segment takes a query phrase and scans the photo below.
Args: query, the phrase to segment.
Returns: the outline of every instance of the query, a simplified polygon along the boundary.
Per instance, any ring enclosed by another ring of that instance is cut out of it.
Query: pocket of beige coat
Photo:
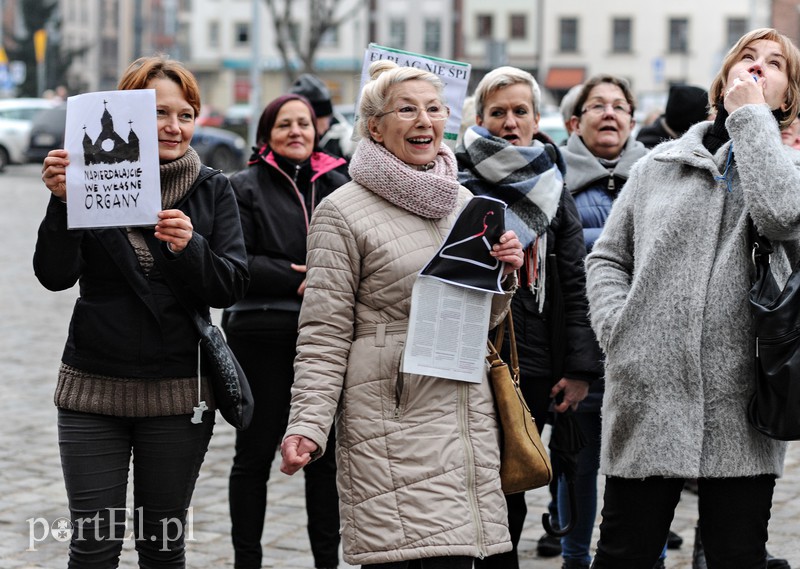
[[[381,367],[386,370],[386,375],[382,375],[382,383],[384,387],[382,390],[382,396],[384,401],[385,417],[391,420],[400,420],[408,400],[408,396],[406,392],[406,375],[400,371],[403,354],[404,342],[398,342],[396,346],[385,349],[385,365]]]

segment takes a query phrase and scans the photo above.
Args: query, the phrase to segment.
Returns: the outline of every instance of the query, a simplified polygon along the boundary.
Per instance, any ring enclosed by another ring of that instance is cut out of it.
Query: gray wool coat
[[[747,230],[748,212],[760,232],[777,243],[771,269],[782,284],[800,254],[800,153],[782,145],[777,124],[766,105],[748,105],[733,112],[726,121],[735,153],[729,171],[733,191],[715,177],[723,175],[731,141],[722,146],[713,157],[701,142],[711,123],[699,123],[679,139],[661,144],[634,166],[628,182],[615,203],[604,230],[587,259],[587,287],[593,328],[606,355],[606,389],[603,404],[601,467],[603,474],[628,478],[665,477],[739,477],[766,474],[782,475],[785,444],[760,435],[747,421],[746,408],[754,388],[753,371],[754,337],[747,298],[751,276]]]

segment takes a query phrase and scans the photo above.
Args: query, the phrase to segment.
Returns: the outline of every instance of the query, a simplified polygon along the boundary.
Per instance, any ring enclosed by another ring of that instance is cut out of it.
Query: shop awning
[[[583,82],[585,78],[585,68],[552,67],[548,71],[544,86],[548,89],[555,90],[566,90]]]

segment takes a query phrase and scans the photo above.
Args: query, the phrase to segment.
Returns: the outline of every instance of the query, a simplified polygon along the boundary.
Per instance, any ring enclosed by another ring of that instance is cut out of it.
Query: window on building
[[[389,23],[389,32],[390,46],[399,49],[404,49],[406,40],[406,24],[405,20],[399,19],[391,19]]]
[[[732,47],[748,30],[748,20],[745,18],[729,18],[727,21],[727,47]]]
[[[215,20],[208,23],[208,44],[210,48],[220,48],[220,22]]]
[[[632,51],[632,22],[630,18],[614,18],[612,24],[612,52],[617,53],[628,53]]]
[[[563,53],[573,53],[578,51],[578,22],[577,18],[561,18],[559,26],[560,33],[559,36],[559,50]]]
[[[236,47],[241,47],[249,45],[250,38],[249,40],[250,27],[249,23],[244,22],[234,23],[234,43]]]
[[[438,19],[426,19],[424,23],[424,53],[428,55],[439,56],[441,49],[441,21]]]
[[[490,14],[477,14],[477,38],[482,39],[491,39],[493,36],[493,16]]]
[[[527,20],[525,14],[510,14],[510,38],[512,39],[523,40],[527,38]]]
[[[339,25],[334,25],[326,30],[323,34],[320,39],[320,46],[325,47],[337,47],[339,44]]]
[[[671,53],[688,53],[688,19],[684,18],[673,18],[669,20],[669,40],[668,51]]]

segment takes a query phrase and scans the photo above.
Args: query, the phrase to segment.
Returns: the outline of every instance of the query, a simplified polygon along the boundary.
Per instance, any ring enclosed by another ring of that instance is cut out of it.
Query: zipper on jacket
[[[294,190],[295,194],[299,201],[305,218],[306,230],[308,230],[310,223],[310,213],[306,207],[304,198],[296,184],[297,178],[299,174],[300,166],[296,164],[294,179],[291,177],[279,167],[265,161],[265,163],[272,167],[276,170],[288,180]],[[312,208],[314,207],[313,200],[313,196],[315,195],[314,182],[311,182],[312,200]]]
[[[401,400],[404,384],[403,376],[402,372],[398,370],[396,386],[395,387],[395,406],[393,418],[398,421],[400,417],[400,412]]]
[[[464,446],[466,475],[466,491],[472,519],[475,525],[478,551],[478,557],[482,559],[487,556],[485,545],[485,538],[481,521],[476,492],[476,478],[475,459],[470,438],[468,434],[467,408],[468,404],[469,385],[459,381],[457,388],[457,415],[459,430],[459,435]]]

